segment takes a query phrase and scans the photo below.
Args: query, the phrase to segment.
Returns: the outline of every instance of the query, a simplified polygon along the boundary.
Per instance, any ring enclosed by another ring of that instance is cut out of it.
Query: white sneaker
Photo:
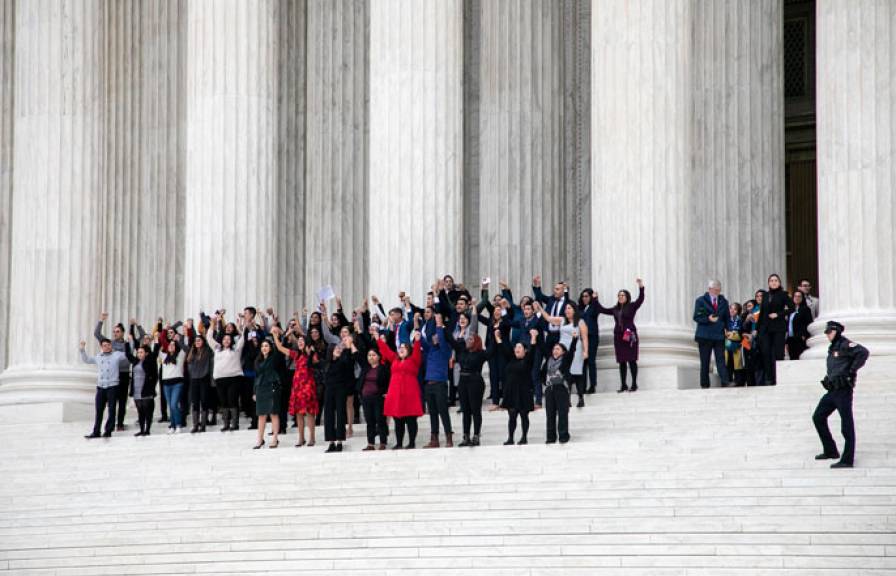
[[[176,433],[176,429],[174,428],[168,428],[167,433],[168,435]]]
[[[174,434],[178,434],[180,432],[181,428],[174,428],[173,431]]]

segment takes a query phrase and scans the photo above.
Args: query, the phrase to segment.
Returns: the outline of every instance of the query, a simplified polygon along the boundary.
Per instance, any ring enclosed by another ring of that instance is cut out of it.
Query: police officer
[[[823,452],[814,458],[817,460],[841,458],[839,462],[832,464],[830,468],[853,468],[855,445],[855,434],[852,410],[853,394],[857,372],[865,363],[869,354],[866,348],[843,337],[844,325],[834,321],[829,321],[826,326],[825,333],[831,343],[828,350],[827,365],[827,373],[822,383],[827,392],[821,399],[813,415],[813,421],[823,445]],[[837,447],[827,424],[827,419],[835,410],[839,413],[841,421],[841,429],[845,442],[842,458],[838,452]]]

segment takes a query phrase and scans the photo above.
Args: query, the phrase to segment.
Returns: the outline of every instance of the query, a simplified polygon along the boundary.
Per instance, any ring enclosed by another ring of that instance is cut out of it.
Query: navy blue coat
[[[718,311],[713,311],[712,300],[708,292],[695,300],[693,319],[697,324],[695,336],[695,340],[724,341],[725,337],[724,331],[730,319],[729,310],[729,304],[726,298],[720,294],[717,299]],[[709,320],[710,315],[718,315],[718,320],[714,323]]]

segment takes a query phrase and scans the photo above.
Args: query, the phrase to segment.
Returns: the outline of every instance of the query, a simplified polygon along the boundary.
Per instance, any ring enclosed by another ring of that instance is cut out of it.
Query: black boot
[[[206,427],[208,420],[208,410],[201,410],[200,420],[199,431],[204,432],[206,431]]]
[[[223,425],[220,430],[222,432],[226,432],[230,430],[230,408],[224,408],[222,414],[222,419]]]
[[[193,425],[190,431],[191,435],[192,434],[198,433],[200,428],[199,411],[194,410],[192,413],[192,419]]]
[[[206,423],[210,426],[216,426],[217,424],[217,410],[212,410],[211,413],[211,420]]]
[[[231,413],[231,423],[230,430],[233,431],[239,430],[239,409],[237,408],[230,409]]]
[[[623,383],[619,389],[618,388],[617,393],[620,393],[628,391],[628,389],[627,385]]]

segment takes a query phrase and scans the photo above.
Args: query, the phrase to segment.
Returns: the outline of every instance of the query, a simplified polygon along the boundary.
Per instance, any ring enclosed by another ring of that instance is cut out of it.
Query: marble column
[[[566,234],[566,266],[570,283],[578,289],[589,287],[591,279],[591,196],[591,79],[592,52],[591,48],[592,0],[563,0],[563,58],[562,62],[563,92],[563,164],[564,204],[572,214],[567,218],[572,228]]]
[[[9,333],[15,335],[15,345],[9,348],[9,366],[0,379],[0,393],[15,402],[60,402],[91,399],[96,373],[79,362],[78,341],[92,339],[92,328],[100,308],[100,252],[104,191],[105,118],[104,97],[105,1],[85,0],[64,4],[64,9],[54,0],[22,0],[16,3],[15,92],[15,148],[14,157],[10,307]]]
[[[278,238],[275,242],[277,254],[276,308],[284,318],[301,309],[307,301],[302,293],[305,274],[304,260],[306,235],[305,200],[306,108],[306,3],[289,0],[280,0],[280,12],[278,26],[277,140],[278,144],[277,193]]]
[[[480,163],[479,242],[480,275],[506,279],[513,288],[527,293],[533,275],[542,274],[547,282],[568,278],[564,248],[568,237],[573,233],[572,206],[568,210],[564,200],[562,144],[563,93],[561,73],[563,52],[562,4],[551,0],[491,0],[481,4]]]
[[[150,0],[142,3],[116,2],[108,4],[106,39],[106,166],[105,213],[102,249],[102,308],[109,312],[112,323],[135,317],[147,326],[160,315],[166,318],[180,317],[182,307],[184,243],[183,129],[180,111],[183,100],[179,61],[181,29],[180,22],[181,0]]]
[[[396,302],[398,290],[406,290],[419,302],[434,279],[443,273],[461,274],[463,247],[462,197],[463,127],[462,94],[462,0],[372,0],[370,8],[370,104],[369,166],[370,212],[368,277],[371,292],[378,294],[387,305]]]
[[[186,217],[185,212],[185,111],[183,69],[185,54],[184,37],[185,33],[184,0],[153,0],[140,3],[140,97],[138,102],[139,144],[139,197],[137,209],[137,234],[128,235],[129,245],[139,250],[135,267],[137,274],[133,279],[135,300],[129,314],[148,324],[156,317],[177,318],[194,315],[196,310],[183,310]]]
[[[708,279],[719,279],[728,298],[741,303],[750,298],[755,290],[763,286],[769,273],[785,274],[784,128],[782,3],[777,0],[698,0],[695,4],[693,47],[694,61],[694,231],[694,281],[690,292],[697,294],[704,292]]]
[[[873,362],[896,355],[896,188],[896,87],[896,4],[885,0],[819,0],[817,4],[817,120],[820,319],[810,329],[813,334],[806,357],[824,357],[828,341],[821,332],[826,320],[837,320],[847,327],[846,335],[870,348]]]
[[[272,0],[191,0],[186,7],[187,28],[186,89],[186,209],[185,312],[190,315],[225,307],[230,318],[245,306],[274,306],[277,277],[277,172],[277,59],[279,3]]]
[[[8,335],[10,267],[14,140],[14,109],[15,43],[15,0],[0,0],[0,330]],[[0,343],[0,373],[6,367],[8,339]]]
[[[318,288],[331,284],[347,305],[359,303],[366,293],[368,242],[367,168],[367,0],[312,0],[308,4],[307,79],[306,223],[308,227],[305,249],[305,296],[308,304],[314,304]]]
[[[689,251],[692,220],[693,99],[692,79],[693,61],[691,35],[693,3],[689,0],[606,0],[593,5],[592,52],[592,275],[603,305],[615,304],[617,289],[628,288],[636,298],[635,277],[642,277],[646,285],[646,301],[637,314],[641,366],[670,366],[674,373],[663,375],[667,384],[677,379],[678,369],[698,364],[690,315],[692,256]],[[602,367],[616,366],[611,354],[598,357]],[[612,330],[602,329],[608,346]],[[650,380],[646,372],[639,383]]]

